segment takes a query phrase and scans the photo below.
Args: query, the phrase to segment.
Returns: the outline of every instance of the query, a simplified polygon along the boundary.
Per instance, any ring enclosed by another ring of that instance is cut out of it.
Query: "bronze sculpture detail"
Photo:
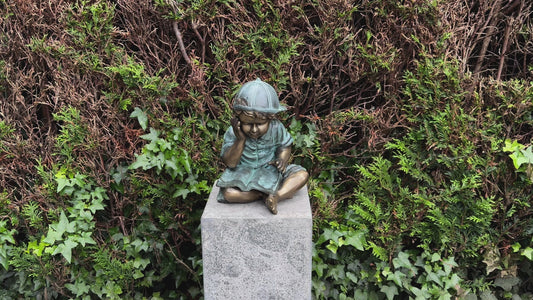
[[[292,138],[286,129],[276,117],[277,113],[286,109],[279,104],[278,97],[273,87],[258,79],[244,84],[238,92],[234,100],[233,107],[235,116],[231,121],[231,125],[225,133],[221,154],[223,161],[227,167],[216,184],[221,188],[218,199],[222,202],[241,203],[263,200],[271,213],[277,214],[277,205],[280,200],[291,198],[295,192],[305,185],[308,179],[308,172],[301,166],[289,163],[291,152]]]

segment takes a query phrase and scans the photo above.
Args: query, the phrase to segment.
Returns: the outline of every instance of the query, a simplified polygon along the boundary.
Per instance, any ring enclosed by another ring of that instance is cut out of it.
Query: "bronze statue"
[[[291,198],[295,192],[305,185],[308,179],[308,172],[301,166],[289,163],[291,152],[292,138],[286,129],[276,117],[277,113],[286,110],[280,105],[278,97],[273,87],[257,78],[257,80],[245,83],[239,90],[234,100],[233,107],[235,116],[231,121],[231,125],[225,133],[221,154],[222,160],[228,166],[217,183],[221,190],[217,200],[222,202],[239,203],[251,202],[262,199],[272,214],[277,214],[277,207],[278,201]]]

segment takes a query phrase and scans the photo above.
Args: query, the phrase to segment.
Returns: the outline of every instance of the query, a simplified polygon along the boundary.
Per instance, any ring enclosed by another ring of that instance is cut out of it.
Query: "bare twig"
[[[498,71],[496,79],[498,81],[500,80],[503,69],[505,62],[505,56],[507,52],[508,48],[509,37],[510,35],[511,29],[513,25],[513,18],[511,18],[507,23],[505,30],[503,43],[502,50],[500,55],[500,59]]]
[[[206,45],[205,44],[205,37],[206,36],[202,37],[198,30],[199,25],[198,24],[195,20],[191,21],[192,25],[192,28],[198,39],[200,40],[201,44],[201,61],[204,62],[205,58]]]
[[[179,22],[175,21],[173,23],[173,28],[176,36],[178,40],[179,46],[184,59],[190,66],[191,62],[191,61],[187,53],[184,45],[182,36],[181,32],[178,27],[178,23]]]
[[[194,280],[199,284],[197,285],[201,286],[201,283],[198,277],[198,274],[181,259],[177,257],[177,256],[172,249],[174,249],[166,239],[164,239],[165,243],[167,244],[169,248],[168,252],[170,252],[177,262],[182,265],[185,269],[191,273],[194,278]]]
[[[474,69],[474,74],[478,74],[480,72],[487,50],[496,27],[498,23],[501,5],[501,0],[497,0],[491,11],[491,16],[488,18],[491,18],[490,24],[488,25],[488,29],[485,37],[483,41],[482,46],[476,65]]]

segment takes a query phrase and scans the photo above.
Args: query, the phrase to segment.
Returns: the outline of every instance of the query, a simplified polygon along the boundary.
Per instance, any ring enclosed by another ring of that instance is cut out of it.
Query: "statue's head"
[[[236,95],[234,100],[233,107],[234,111],[250,111],[268,114],[274,114],[286,110],[285,107],[281,106],[276,92],[271,85],[258,79],[245,83],[239,90]]]

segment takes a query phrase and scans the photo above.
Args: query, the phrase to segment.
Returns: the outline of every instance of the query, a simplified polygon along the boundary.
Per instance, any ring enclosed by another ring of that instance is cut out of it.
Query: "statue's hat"
[[[274,114],[286,110],[286,108],[280,105],[277,93],[271,85],[263,81],[258,78],[258,79],[246,83],[240,88],[235,97],[233,107],[234,110],[256,111],[263,113],[270,113]]]

